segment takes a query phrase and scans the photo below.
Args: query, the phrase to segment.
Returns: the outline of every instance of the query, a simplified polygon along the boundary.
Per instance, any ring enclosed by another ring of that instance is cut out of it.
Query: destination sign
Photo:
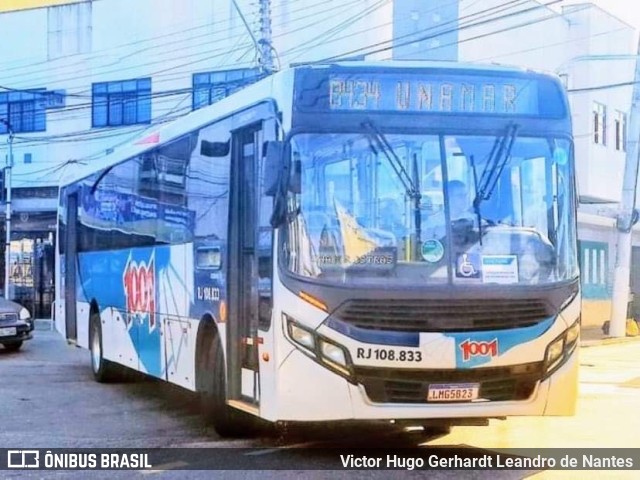
[[[401,112],[446,113],[468,113],[510,115],[539,115],[539,101],[538,82],[532,79],[520,78],[505,78],[497,76],[388,74],[363,74],[361,75],[330,75],[328,83],[328,108],[334,111],[378,111]]]

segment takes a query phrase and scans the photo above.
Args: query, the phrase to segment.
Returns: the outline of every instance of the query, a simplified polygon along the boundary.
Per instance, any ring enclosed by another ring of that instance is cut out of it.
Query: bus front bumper
[[[574,414],[578,377],[578,349],[576,348],[563,365],[547,378],[535,380],[522,399],[486,401],[429,403],[414,399],[411,404],[397,401],[373,401],[371,385],[366,387],[361,383],[354,384],[318,364],[299,351],[293,351],[278,371],[279,392],[276,409],[271,410],[268,420],[275,421],[381,420],[467,418],[490,418],[514,416],[568,416]],[[393,377],[389,375],[388,380],[393,383]],[[509,378],[503,380],[508,383]]]

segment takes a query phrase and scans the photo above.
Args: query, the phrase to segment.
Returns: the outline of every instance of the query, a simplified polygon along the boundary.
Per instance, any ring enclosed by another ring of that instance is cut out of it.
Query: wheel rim
[[[92,365],[93,371],[97,373],[99,369],[101,357],[101,350],[99,334],[98,328],[94,326],[93,331],[91,349],[92,361]]]

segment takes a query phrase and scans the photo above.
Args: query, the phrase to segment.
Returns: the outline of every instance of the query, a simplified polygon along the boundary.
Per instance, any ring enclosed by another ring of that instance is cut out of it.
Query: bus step
[[[259,416],[259,408],[252,404],[244,401],[238,400],[227,400],[227,404],[232,407],[247,413],[255,416]]]

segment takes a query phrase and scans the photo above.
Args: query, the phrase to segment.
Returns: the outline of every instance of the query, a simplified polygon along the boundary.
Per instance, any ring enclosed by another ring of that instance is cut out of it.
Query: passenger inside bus
[[[379,216],[379,228],[387,231],[393,234],[398,239],[404,239],[408,234],[408,230],[404,221],[403,220],[403,214],[401,205],[398,200],[392,198],[382,199],[380,203]]]
[[[450,216],[450,220],[453,222],[457,220],[468,218],[469,219],[473,219],[472,201],[470,198],[469,191],[466,184],[459,180],[453,180],[448,183],[448,193]]]

